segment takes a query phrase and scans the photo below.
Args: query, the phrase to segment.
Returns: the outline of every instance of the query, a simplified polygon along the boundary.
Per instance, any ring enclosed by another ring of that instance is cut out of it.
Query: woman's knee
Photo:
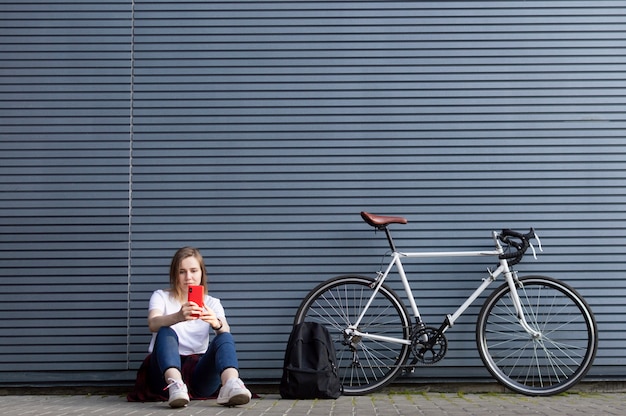
[[[176,333],[171,327],[163,326],[157,332],[157,338],[160,337],[168,337],[172,336],[176,338],[178,341],[178,337]]]
[[[175,331],[169,327],[161,327],[158,331],[156,337],[154,345],[154,352],[160,352],[166,350],[176,350],[178,353],[179,338]]]
[[[226,344],[231,344],[234,346],[235,343],[232,334],[229,332],[222,332],[224,333],[217,334],[213,340],[212,341],[216,346],[220,346]]]

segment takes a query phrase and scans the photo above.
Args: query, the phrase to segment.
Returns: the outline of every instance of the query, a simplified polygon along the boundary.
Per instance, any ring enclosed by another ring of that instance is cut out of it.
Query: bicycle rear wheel
[[[530,276],[521,279],[517,290],[528,325],[541,334],[535,338],[525,331],[519,323],[510,296],[510,290],[507,284],[502,285],[491,294],[480,311],[477,323],[477,344],[480,355],[486,367],[497,380],[510,389],[523,394],[537,396],[548,396],[565,391],[580,381],[591,367],[596,354],[598,339],[595,319],[587,303],[574,289],[556,279],[540,276]]]
[[[355,322],[373,293],[372,284],[374,280],[367,277],[351,275],[333,278],[319,285],[308,294],[297,311],[294,324],[306,321],[319,322],[326,326],[333,338],[336,350],[338,371],[345,395],[356,395],[372,393],[390,383],[398,374],[409,353],[409,345],[393,342],[375,340],[365,337],[349,337],[344,331]],[[385,336],[405,340],[409,339],[410,327],[406,308],[395,292],[383,285],[358,326],[359,331],[373,335]]]

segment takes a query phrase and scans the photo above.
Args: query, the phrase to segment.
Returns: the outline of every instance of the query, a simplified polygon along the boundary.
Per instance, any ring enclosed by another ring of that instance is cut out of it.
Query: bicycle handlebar
[[[537,237],[533,228],[531,228],[529,232],[525,234],[508,229],[503,229],[501,233],[498,235],[498,239],[510,247],[514,247],[515,251],[504,253],[499,256],[500,259],[506,259],[511,267],[521,261],[525,253],[530,246],[530,239]]]

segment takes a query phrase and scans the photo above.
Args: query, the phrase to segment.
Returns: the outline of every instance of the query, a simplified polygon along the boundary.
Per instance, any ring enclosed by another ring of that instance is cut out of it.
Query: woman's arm
[[[168,327],[182,321],[180,311],[174,314],[167,315],[163,315],[162,311],[157,309],[149,310],[148,319],[148,327],[151,332],[157,332],[162,327]]]
[[[159,329],[164,326],[169,327],[181,322],[188,320],[198,319],[192,315],[197,314],[195,315],[201,314],[203,310],[198,305],[187,302],[188,303],[183,304],[181,308],[178,312],[168,315],[164,315],[162,311],[158,309],[150,309],[148,316],[148,327],[151,332],[158,332]]]

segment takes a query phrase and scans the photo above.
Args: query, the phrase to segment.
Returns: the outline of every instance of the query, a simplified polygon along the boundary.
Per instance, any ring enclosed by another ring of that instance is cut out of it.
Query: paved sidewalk
[[[626,393],[569,393],[545,398],[529,397],[511,393],[449,393],[415,392],[400,393],[394,392],[355,397],[343,396],[336,400],[282,400],[278,394],[261,394],[247,405],[228,409],[218,405],[215,400],[201,401],[192,401],[187,408],[171,409],[164,403],[128,403],[124,396],[74,395],[14,395],[0,396],[0,410],[3,415],[16,416],[73,416],[82,415],[99,416],[103,415],[120,416],[164,415],[197,416],[210,415],[233,416],[273,416],[277,415],[294,416],[405,416],[433,415],[442,416],[465,415],[544,415],[548,416],[563,415],[571,416],[616,415],[626,415]]]

